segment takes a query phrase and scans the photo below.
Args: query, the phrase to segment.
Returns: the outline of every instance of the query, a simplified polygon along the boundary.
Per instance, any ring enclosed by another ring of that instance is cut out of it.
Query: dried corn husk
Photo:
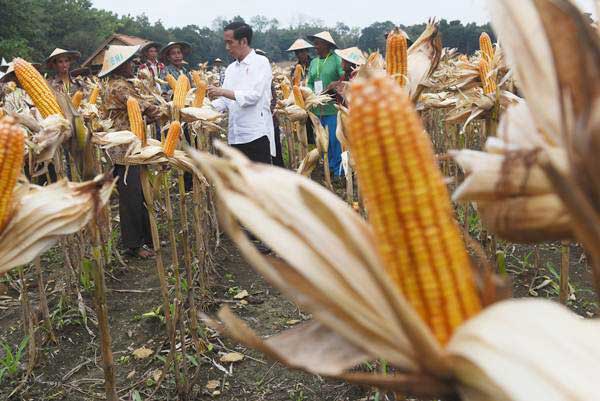
[[[201,108],[195,107],[187,107],[180,110],[181,116],[183,121],[188,122],[200,121],[205,121],[216,122],[223,118],[223,114],[217,111],[211,107],[206,106]]]
[[[308,152],[300,164],[297,170],[297,173],[306,177],[310,177],[312,173],[317,166],[322,156],[319,150],[315,148]]]
[[[32,161],[34,166],[38,166],[43,163],[46,163],[52,160],[61,144],[70,138],[72,134],[71,125],[64,117],[57,115],[52,115],[40,122],[41,127],[40,131],[36,132],[32,135],[30,144],[31,148]],[[35,167],[34,171],[38,170]]]
[[[108,202],[114,183],[112,176],[97,176],[93,181],[81,183],[72,183],[64,180],[47,186],[42,187],[23,182],[15,190],[15,205],[14,214],[5,229],[0,234],[0,273],[4,273],[15,267],[28,263],[52,246],[62,236],[74,233],[82,229],[103,206]]]

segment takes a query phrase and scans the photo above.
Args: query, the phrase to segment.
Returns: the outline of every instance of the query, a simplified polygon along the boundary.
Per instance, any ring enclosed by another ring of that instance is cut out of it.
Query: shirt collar
[[[246,65],[250,64],[251,60],[255,55],[256,57],[256,53],[254,49],[251,50],[251,51],[241,62],[236,60],[237,63],[240,64],[244,64]]]

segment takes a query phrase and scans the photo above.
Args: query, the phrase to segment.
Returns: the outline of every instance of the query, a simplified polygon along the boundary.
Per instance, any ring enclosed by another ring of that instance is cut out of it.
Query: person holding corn
[[[334,94],[334,87],[336,83],[344,74],[341,58],[332,51],[338,47],[330,32],[324,31],[308,37],[314,44],[318,57],[312,60],[309,67],[307,86],[317,94]],[[337,110],[335,106],[335,101],[332,100],[321,106],[317,106],[312,110],[319,118],[323,127],[328,128],[329,134],[329,168],[337,178],[342,175],[342,159],[341,155],[342,151],[340,143],[336,136],[337,120]]]
[[[113,122],[112,131],[131,130],[128,112],[128,99],[135,99],[139,105],[142,114],[146,116],[148,122],[157,120],[160,115],[159,107],[141,98],[130,79],[134,77],[132,60],[138,51],[140,46],[124,46],[112,45],[106,50],[102,69],[98,75],[99,78],[109,77],[102,87],[103,92],[102,96],[103,102],[100,111],[103,119],[111,119]],[[122,243],[129,255],[145,259],[154,256],[154,251],[148,247],[152,242],[148,213],[145,204],[140,178],[140,166],[126,166],[119,163],[122,154],[110,155],[115,162],[114,175],[118,177],[117,187],[119,194],[119,211]]]
[[[185,74],[193,85],[193,79],[184,59],[187,56],[191,53],[191,45],[185,42],[170,42],[160,50],[159,56],[161,61],[165,63],[165,66],[160,76],[161,79],[166,80],[167,76],[171,75],[176,81],[181,74]],[[163,85],[163,92],[167,93],[172,91],[168,85]]]
[[[70,74],[72,64],[80,58],[80,53],[72,50],[65,50],[57,47],[46,60],[46,67],[54,72],[54,77],[48,81],[51,87],[58,92],[66,94],[70,97],[74,95],[77,91],[81,89],[80,85],[73,80]]]

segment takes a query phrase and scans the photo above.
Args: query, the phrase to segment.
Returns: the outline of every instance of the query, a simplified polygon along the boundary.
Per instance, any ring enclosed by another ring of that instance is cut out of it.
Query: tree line
[[[150,21],[146,15],[118,15],[110,11],[94,8],[90,0],[0,0],[0,25],[3,33],[0,37],[0,56],[8,60],[18,56],[34,61],[41,61],[56,47],[78,50],[82,53],[82,59],[87,58],[110,34],[119,33],[137,36],[165,44],[170,41],[186,41],[192,45],[193,52],[188,61],[193,64],[213,60],[217,57],[228,59],[222,40],[222,28],[232,20],[243,20],[239,15],[230,20],[220,17],[215,19],[210,26],[187,25],[182,27],[166,28],[161,21]],[[270,19],[263,16],[255,16],[246,21],[255,31],[253,47],[263,49],[273,61],[287,60],[292,56],[285,51],[295,39],[324,30],[331,31],[340,47],[359,46],[362,50],[385,50],[385,33],[390,31],[395,25],[392,21],[376,22],[364,28],[351,27],[340,21],[334,26],[328,26],[318,19],[300,20],[290,26],[282,26],[277,19]],[[483,30],[493,35],[490,24],[481,25],[470,23],[464,24],[460,21],[449,21],[442,19],[439,24],[444,47],[458,48],[461,53],[471,53],[479,48],[478,39]],[[425,23],[408,26],[400,25],[414,41],[424,29]]]

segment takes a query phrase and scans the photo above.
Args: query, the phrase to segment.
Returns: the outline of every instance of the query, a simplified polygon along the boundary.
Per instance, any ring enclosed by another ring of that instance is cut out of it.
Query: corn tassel
[[[99,88],[96,84],[91,92],[89,99],[89,104],[96,104],[99,94]]]
[[[488,62],[488,63],[492,64],[494,57],[495,52],[493,46],[490,36],[484,31],[480,36],[479,40],[480,44],[480,47],[482,58],[485,58]]]
[[[177,121],[173,121],[170,125],[165,142],[164,147],[164,152],[167,157],[172,157],[179,141],[180,137],[181,129],[181,124]]]
[[[28,62],[20,58],[14,59],[14,67],[15,73],[22,87],[28,94],[36,107],[44,118],[54,114],[63,115],[54,93],[48,85],[46,81],[38,71]]]
[[[170,88],[170,89],[174,91],[176,87],[177,81],[172,74],[170,74],[170,73],[166,75],[165,79],[167,82]]]
[[[302,65],[298,64],[296,64],[294,72],[293,86],[300,86],[301,84],[302,78],[304,71]]]
[[[489,64],[485,58],[480,58],[479,69],[480,77],[484,91],[485,95],[493,94],[496,92],[497,88],[495,77],[491,75],[490,70]]]
[[[481,309],[481,302],[475,286],[470,260],[454,217],[449,195],[443,177],[436,164],[432,145],[408,97],[397,83],[383,73],[372,73],[370,77],[356,80],[352,85],[349,122],[350,148],[356,163],[356,171],[374,232],[376,245],[388,275],[427,324],[441,343],[445,344],[458,326]]]
[[[190,88],[190,84],[189,80],[185,74],[181,74],[178,79],[176,85],[174,92],[173,103],[176,108],[181,109],[185,107],[186,95]]]
[[[78,109],[83,99],[83,92],[80,90],[79,90],[72,96],[71,101],[75,109]]]
[[[395,28],[388,36],[386,43],[386,67],[388,74],[394,78],[399,85],[405,86],[408,72],[408,57],[407,53],[408,49],[407,40],[405,35],[399,28]]]
[[[145,125],[142,116],[141,110],[138,102],[134,97],[129,97],[127,101],[127,108],[130,125],[130,130],[141,140],[143,144],[146,142],[146,134]]]
[[[299,87],[300,86],[294,85],[293,90],[294,97],[295,103],[298,106],[303,109],[305,109],[305,104],[304,100],[303,95]]]
[[[13,117],[5,117],[0,120],[0,233],[2,232],[10,220],[12,208],[13,191],[18,178],[22,171],[24,157],[23,156],[25,136]]]
[[[195,81],[196,88],[195,97],[193,102],[193,106],[196,107],[202,107],[204,103],[205,95],[206,97],[207,84],[204,80],[200,80],[196,82]]]

